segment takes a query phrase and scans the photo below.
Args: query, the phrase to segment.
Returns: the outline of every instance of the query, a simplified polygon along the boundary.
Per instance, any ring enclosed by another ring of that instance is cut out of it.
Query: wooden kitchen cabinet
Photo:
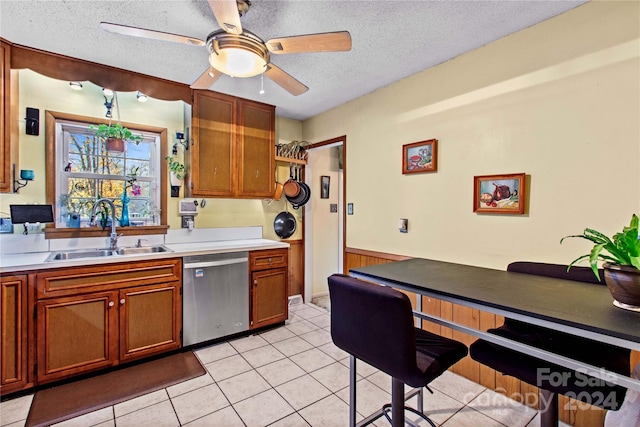
[[[180,346],[181,314],[180,285],[177,281],[173,283],[129,288],[120,291],[119,304],[120,325],[119,334],[120,361],[131,360],[166,351],[175,349]]]
[[[28,308],[27,299],[28,287],[27,275],[12,275],[0,277],[0,298],[1,302],[0,325],[2,340],[0,350],[0,368],[1,372],[0,385],[2,394],[13,392],[23,389],[29,384],[28,361]]]
[[[276,249],[251,252],[250,257],[251,280],[250,293],[250,310],[251,314],[250,325],[252,329],[283,322],[288,318],[288,249]]]
[[[36,304],[37,356],[37,383],[44,383],[107,367],[176,349],[181,346],[181,259],[166,259],[162,260],[109,264],[92,267],[75,267],[45,271],[36,274],[36,284],[38,299]]]
[[[39,383],[60,379],[84,372],[116,365],[118,353],[118,322],[117,291],[99,292],[73,297],[53,298],[37,302],[36,317],[38,342],[37,347],[37,378]]]
[[[238,174],[239,178],[238,187],[238,197],[244,197],[261,198],[273,196],[275,189],[275,108],[272,106],[246,100],[238,100],[238,120],[239,125],[237,129],[238,159]]]
[[[217,197],[260,198],[271,197],[275,189],[275,107],[209,91],[194,91],[194,100],[192,113],[193,143],[189,152],[191,196]]]
[[[11,71],[11,45],[1,40],[0,41],[0,153],[0,192],[10,193],[13,192],[13,183],[12,172],[13,164],[17,162],[17,141],[18,137],[17,122],[13,120],[16,113],[18,100],[18,84],[16,70]]]

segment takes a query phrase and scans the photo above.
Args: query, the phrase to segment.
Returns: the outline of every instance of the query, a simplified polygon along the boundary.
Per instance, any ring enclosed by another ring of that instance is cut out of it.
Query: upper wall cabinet
[[[12,165],[16,160],[17,150],[15,146],[17,137],[17,133],[16,124],[12,122],[12,110],[15,108],[13,104],[17,104],[17,81],[12,81],[11,76],[11,46],[0,40],[0,150],[0,192],[13,192]]]
[[[192,196],[219,197],[257,198],[272,197],[275,187],[275,147],[274,143],[275,125],[275,107],[260,103],[208,91],[194,91],[192,124],[193,128],[193,149],[189,150],[191,155],[191,192]]]
[[[191,195],[209,197],[266,198],[273,196],[275,185],[275,147],[274,143],[275,125],[275,107],[268,105],[208,91],[194,91],[194,98],[192,118],[193,136],[193,145],[190,151],[191,159]]]

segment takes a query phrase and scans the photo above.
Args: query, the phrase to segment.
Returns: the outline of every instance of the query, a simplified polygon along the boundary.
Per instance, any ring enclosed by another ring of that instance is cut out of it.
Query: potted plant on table
[[[94,130],[96,136],[105,139],[106,151],[112,151],[123,152],[125,147],[125,141],[132,141],[139,145],[143,138],[142,135],[134,135],[130,130],[119,123],[107,124],[91,125],[89,130]]]
[[[598,272],[598,261],[604,261],[603,267],[606,284],[614,299],[614,306],[640,312],[640,260],[639,219],[637,215],[633,214],[629,226],[624,227],[622,231],[617,233],[611,238],[595,230],[588,228],[584,230],[583,234],[566,236],[560,241],[572,237],[579,237],[595,243],[590,253],[579,257],[569,264],[568,268],[585,259],[589,259],[590,266],[596,276],[600,280]]]
[[[176,160],[171,156],[166,156],[165,158],[168,162],[168,167],[171,174],[171,186],[181,186],[183,182],[185,176],[186,170],[184,165],[177,160]]]

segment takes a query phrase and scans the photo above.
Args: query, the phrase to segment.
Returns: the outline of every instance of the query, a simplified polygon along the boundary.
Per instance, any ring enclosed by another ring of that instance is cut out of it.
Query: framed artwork
[[[329,198],[330,184],[330,177],[328,176],[321,176],[321,198],[323,199],[327,199]]]
[[[429,172],[433,172],[437,171],[437,139],[431,139],[429,140],[403,145],[403,152],[402,173],[405,174]]]
[[[474,176],[474,190],[473,211],[480,213],[519,214],[524,214],[525,188],[525,173],[511,174]]]

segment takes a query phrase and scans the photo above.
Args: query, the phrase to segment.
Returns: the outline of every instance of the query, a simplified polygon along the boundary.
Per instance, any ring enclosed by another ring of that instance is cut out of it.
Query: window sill
[[[108,236],[111,231],[111,227],[107,227],[104,231],[101,227],[79,228],[60,228],[46,227],[44,230],[45,238],[48,239],[75,238]],[[125,236],[134,235],[166,234],[169,227],[168,225],[159,225],[157,226],[125,227],[116,227],[117,233]]]

